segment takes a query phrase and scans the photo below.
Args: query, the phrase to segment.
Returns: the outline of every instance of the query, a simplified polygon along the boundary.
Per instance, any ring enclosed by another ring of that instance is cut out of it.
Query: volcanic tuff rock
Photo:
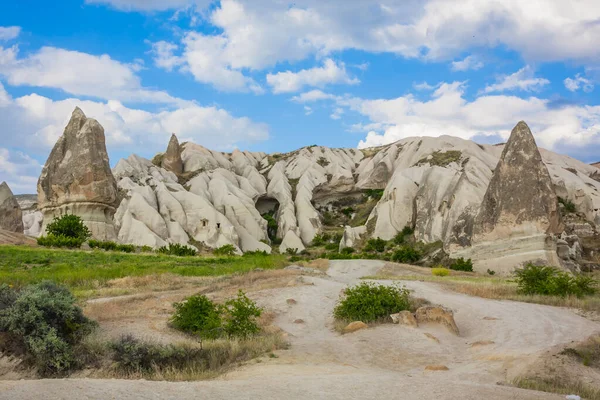
[[[168,144],[167,150],[163,157],[162,162],[162,166],[163,168],[176,174],[181,174],[183,171],[183,162],[181,156],[181,152],[179,143],[177,137],[173,133]]]
[[[22,211],[23,219],[24,234],[28,236],[38,237],[41,233],[41,228],[43,220],[43,214],[38,209],[38,198],[37,194],[23,194],[21,195],[16,195],[15,197]]]
[[[11,232],[22,233],[24,232],[22,217],[22,211],[14,195],[6,182],[2,182],[0,185],[0,228]]]
[[[476,268],[484,272],[489,268],[498,271],[511,272],[514,266],[530,261],[541,260],[544,264],[560,266],[556,252],[556,241],[547,235],[559,235],[564,229],[558,209],[558,201],[548,169],[543,161],[532,134],[525,122],[521,121],[517,124],[504,148],[474,222],[472,241],[473,247],[467,251],[473,260]]]
[[[62,135],[54,146],[38,180],[38,205],[44,216],[42,231],[45,231],[45,227],[54,217],[66,214],[75,214],[81,217],[95,238],[103,240],[115,240],[116,236],[113,223],[113,215],[119,203],[116,182],[111,171],[105,144],[104,128],[95,120],[87,118],[80,108],[76,108],[73,112],[71,118]]]

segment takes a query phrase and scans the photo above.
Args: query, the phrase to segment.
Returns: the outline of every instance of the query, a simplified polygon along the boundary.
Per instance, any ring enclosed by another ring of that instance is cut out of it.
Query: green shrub
[[[152,247],[145,245],[140,248],[140,251],[145,253],[152,252],[154,251]]]
[[[2,313],[13,305],[17,298],[17,293],[13,288],[6,284],[0,284],[0,321],[2,321]],[[2,328],[0,325],[0,331]]]
[[[574,203],[568,199],[564,199],[560,197],[558,197],[558,202],[564,206],[564,210],[569,213],[575,213],[576,211],[576,207]]]
[[[368,240],[366,245],[364,249],[364,251],[371,252],[375,251],[381,253],[385,251],[385,249],[387,242],[384,240],[380,238],[374,238]]]
[[[0,330],[9,335],[11,343],[29,356],[42,376],[52,375],[65,372],[77,366],[77,360],[73,352],[73,346],[80,342],[83,337],[91,332],[95,324],[84,316],[82,311],[76,304],[76,300],[68,289],[49,281],[45,281],[38,284],[27,287],[19,293],[16,298],[3,288],[5,303],[7,298],[13,303],[0,312]]]
[[[52,234],[51,234],[37,238],[37,244],[41,246],[48,247],[71,248],[80,248],[83,243],[86,239],[70,237],[62,236],[56,236]]]
[[[179,346],[171,344],[166,345],[150,343],[142,341],[130,335],[126,335],[109,345],[113,352],[113,360],[118,368],[126,372],[135,373],[146,373],[153,372],[158,368],[180,367],[195,359],[200,358],[202,350],[199,348],[191,348]]]
[[[351,254],[355,252],[355,249],[351,247],[345,247],[339,252],[342,254]]]
[[[340,212],[346,216],[346,217],[351,218],[352,215],[355,211],[355,209],[351,207],[347,207],[340,210]]]
[[[116,250],[119,251],[127,253],[133,253],[135,250],[136,249],[134,245],[126,244],[119,244],[118,246],[117,244]]]
[[[334,251],[339,249],[339,244],[333,243],[328,243],[324,246],[325,248],[325,249],[330,251]]]
[[[169,243],[168,246],[162,246],[156,251],[162,254],[180,256],[193,256],[197,255],[197,250],[191,247],[177,243]]]
[[[231,337],[237,337],[246,338],[256,334],[261,330],[256,321],[256,320],[262,313],[262,309],[246,296],[243,291],[239,290],[237,297],[226,302],[225,307],[226,314],[224,326],[223,326],[225,333]]]
[[[495,275],[496,272],[494,270],[488,269],[487,268],[487,273],[491,276]]]
[[[243,256],[247,257],[254,256],[270,256],[268,255],[270,254],[265,251],[255,250],[257,251],[248,251],[243,254]]]
[[[529,295],[551,295],[564,297],[570,295],[574,295],[580,297],[596,293],[598,283],[593,277],[582,275],[573,276],[568,273],[552,267],[544,266],[538,266],[531,264],[527,264],[526,266],[515,271],[516,283],[517,283],[519,292]]]
[[[294,256],[295,255],[298,253],[298,249],[296,248],[286,248],[286,254]]]
[[[395,244],[400,245],[404,243],[406,238],[406,236],[412,236],[414,233],[414,229],[409,226],[405,226],[402,230],[402,231],[398,232],[394,238],[393,241]]]
[[[321,246],[325,244],[326,242],[324,235],[320,234],[316,234],[311,243],[312,246]]]
[[[227,244],[213,250],[213,254],[221,256],[233,256],[236,254],[236,250],[234,246],[231,244]]]
[[[450,266],[450,269],[454,270],[459,271],[473,272],[473,267],[472,260],[470,259],[465,260],[465,259],[461,257],[462,258],[455,259]]]
[[[432,268],[432,275],[437,276],[444,277],[449,275],[450,273],[450,271],[446,268],[440,267],[436,267],[438,268]]]
[[[83,241],[91,237],[91,233],[80,217],[76,215],[67,214],[60,217],[55,217],[52,222],[47,225],[46,232],[49,236],[73,238],[77,238]]]
[[[172,326],[182,331],[193,334],[198,335],[203,338],[218,338],[222,333],[222,320],[221,316],[222,308],[203,295],[196,295],[188,298],[182,302],[173,304],[175,311],[171,319]]]
[[[409,309],[410,305],[409,293],[407,289],[394,286],[390,286],[380,285],[368,282],[364,282],[354,287],[346,289],[342,299],[339,301],[334,310],[334,315],[336,319],[347,321],[361,321],[366,323],[375,321],[401,311]]]
[[[384,191],[384,189],[367,189],[364,194],[365,194],[366,197],[371,198],[375,200],[379,200],[382,198]]]
[[[402,263],[413,263],[418,261],[421,257],[421,253],[416,249],[410,246],[403,246],[394,252],[391,258],[392,261]]]

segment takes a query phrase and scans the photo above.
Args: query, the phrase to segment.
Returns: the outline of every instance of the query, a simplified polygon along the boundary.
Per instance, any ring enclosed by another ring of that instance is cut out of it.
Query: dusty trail
[[[379,261],[332,261],[326,277],[304,277],[311,285],[266,290],[253,294],[254,300],[278,313],[276,324],[290,334],[291,350],[277,352],[279,357],[249,364],[214,381],[177,383],[138,381],[73,379],[0,382],[0,399],[165,399],[298,399],[303,398],[326,399],[400,398],[423,399],[565,399],[561,396],[522,390],[497,384],[509,381],[543,350],[556,345],[581,340],[600,330],[600,325],[578,316],[569,310],[533,304],[482,299],[449,292],[432,283],[409,281],[403,283],[418,296],[453,309],[461,334],[458,338],[439,326],[421,326],[416,329],[395,325],[384,325],[342,336],[333,331],[331,312],[343,288],[358,281],[360,277],[373,274],[384,265]],[[431,364],[445,364],[450,370],[442,372],[425,372],[424,367]],[[288,304],[287,299],[294,299],[296,304]],[[434,335],[438,342],[424,334]],[[488,343],[473,346],[477,342]]]

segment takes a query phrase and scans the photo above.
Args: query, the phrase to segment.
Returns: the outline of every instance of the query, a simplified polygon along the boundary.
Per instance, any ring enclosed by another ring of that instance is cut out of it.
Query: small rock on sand
[[[359,330],[364,329],[368,327],[364,322],[358,321],[354,321],[346,326],[343,331],[343,333],[350,333],[355,332]]]
[[[457,326],[453,317],[453,313],[450,309],[440,306],[424,306],[417,309],[415,314],[416,320],[419,324],[431,322],[436,323],[440,323],[447,327],[450,331],[456,335],[459,335],[459,330]]]
[[[297,301],[294,299],[290,298],[286,300],[286,303],[289,305],[293,305],[297,304]]]
[[[305,321],[302,319],[297,319],[293,321],[295,325],[296,324],[303,324]]]
[[[429,365],[425,367],[426,372],[427,371],[448,371],[449,369],[447,366],[443,365]]]
[[[414,315],[409,311],[405,310],[406,311],[401,311],[400,313],[392,314],[390,316],[394,324],[399,324],[408,326],[413,327],[417,327],[418,325]]]

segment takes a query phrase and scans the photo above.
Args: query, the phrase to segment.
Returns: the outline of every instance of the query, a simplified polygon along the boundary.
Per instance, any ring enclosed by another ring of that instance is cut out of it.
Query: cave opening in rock
[[[277,244],[278,240],[277,236],[278,226],[277,217],[278,219],[278,212],[280,205],[277,199],[271,197],[263,196],[257,200],[256,207],[259,212],[263,218],[267,221],[267,233],[270,240],[272,244]]]

